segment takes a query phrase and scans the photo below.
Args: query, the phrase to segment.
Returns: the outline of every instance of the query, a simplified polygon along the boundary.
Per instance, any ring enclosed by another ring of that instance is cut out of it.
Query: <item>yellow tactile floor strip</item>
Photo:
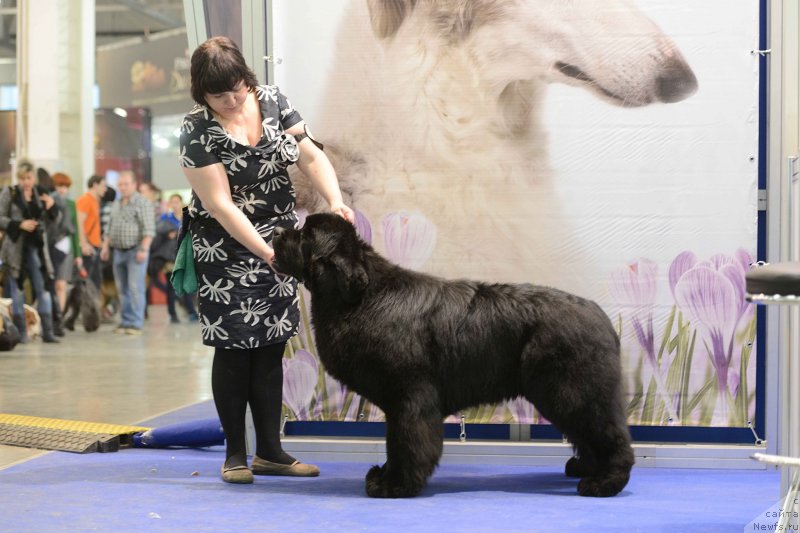
[[[146,427],[122,425],[66,420],[0,413],[0,424],[5,424],[34,427],[38,428],[63,430],[87,433],[108,434],[114,434],[119,435],[136,433],[145,431],[151,428]]]

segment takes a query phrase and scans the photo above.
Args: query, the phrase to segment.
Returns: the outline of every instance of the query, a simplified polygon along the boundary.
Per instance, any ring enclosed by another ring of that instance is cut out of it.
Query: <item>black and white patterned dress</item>
[[[232,237],[206,212],[197,196],[193,193],[189,209],[198,287],[200,323],[204,344],[224,348],[251,348],[286,341],[296,333],[299,320],[297,283],[294,278],[275,273],[271,268]],[[198,105],[186,115],[181,127],[180,146],[180,163],[182,167],[197,168],[222,162],[226,170],[234,203],[252,222],[261,236],[269,243],[275,226],[292,228],[297,226],[294,189],[288,176],[287,167],[298,160],[299,150],[295,138],[284,131],[303,119],[276,86],[260,86],[255,89],[262,116],[262,136],[256,146],[243,145],[228,134],[214,118],[209,108]]]

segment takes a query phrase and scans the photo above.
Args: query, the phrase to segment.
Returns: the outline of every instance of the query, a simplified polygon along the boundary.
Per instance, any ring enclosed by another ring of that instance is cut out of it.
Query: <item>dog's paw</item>
[[[580,496],[599,497],[608,497],[617,495],[626,485],[628,481],[628,476],[610,475],[604,477],[596,476],[586,477],[582,478],[578,485],[578,492]]]
[[[386,466],[376,466],[371,468],[367,474],[366,479],[366,492],[368,496],[375,498],[398,498],[411,497],[415,496],[419,493],[421,488],[412,487],[401,483],[399,484],[393,483],[386,474]]]
[[[574,456],[569,459],[565,465],[565,475],[569,477],[578,478],[582,478],[593,474],[593,469],[586,461]]]

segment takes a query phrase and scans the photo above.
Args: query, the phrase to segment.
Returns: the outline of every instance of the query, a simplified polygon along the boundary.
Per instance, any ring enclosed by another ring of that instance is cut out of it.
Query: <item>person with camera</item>
[[[30,281],[35,296],[42,327],[42,341],[50,343],[59,342],[53,332],[52,300],[49,288],[53,281],[53,269],[49,253],[48,238],[44,229],[45,219],[56,220],[62,215],[51,196],[37,189],[34,166],[31,162],[24,160],[17,165],[17,185],[6,187],[0,193],[0,228],[5,234],[0,251],[5,288],[12,300],[12,319],[22,338],[21,342],[28,342],[22,286],[26,278]]]

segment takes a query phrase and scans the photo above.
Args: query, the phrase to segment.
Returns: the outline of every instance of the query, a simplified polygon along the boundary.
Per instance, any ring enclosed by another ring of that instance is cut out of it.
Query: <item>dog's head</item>
[[[676,46],[632,0],[576,0],[561,2],[545,0],[367,0],[373,32],[389,46],[406,44],[412,50],[420,46],[421,34],[433,40],[440,49],[445,42],[449,49],[463,49],[473,66],[475,80],[500,94],[501,104],[511,104],[518,115],[520,106],[530,99],[529,88],[539,80],[581,86],[615,105],[635,107],[658,102],[669,103],[681,101],[694,93],[698,86],[696,77]]]
[[[275,251],[275,262],[278,270],[294,277],[303,282],[313,295],[340,299],[350,304],[359,302],[368,284],[368,277],[365,265],[365,253],[368,245],[359,238],[353,226],[341,217],[330,214],[316,214],[308,217],[302,230],[290,230],[278,228],[274,231],[272,244]]]

